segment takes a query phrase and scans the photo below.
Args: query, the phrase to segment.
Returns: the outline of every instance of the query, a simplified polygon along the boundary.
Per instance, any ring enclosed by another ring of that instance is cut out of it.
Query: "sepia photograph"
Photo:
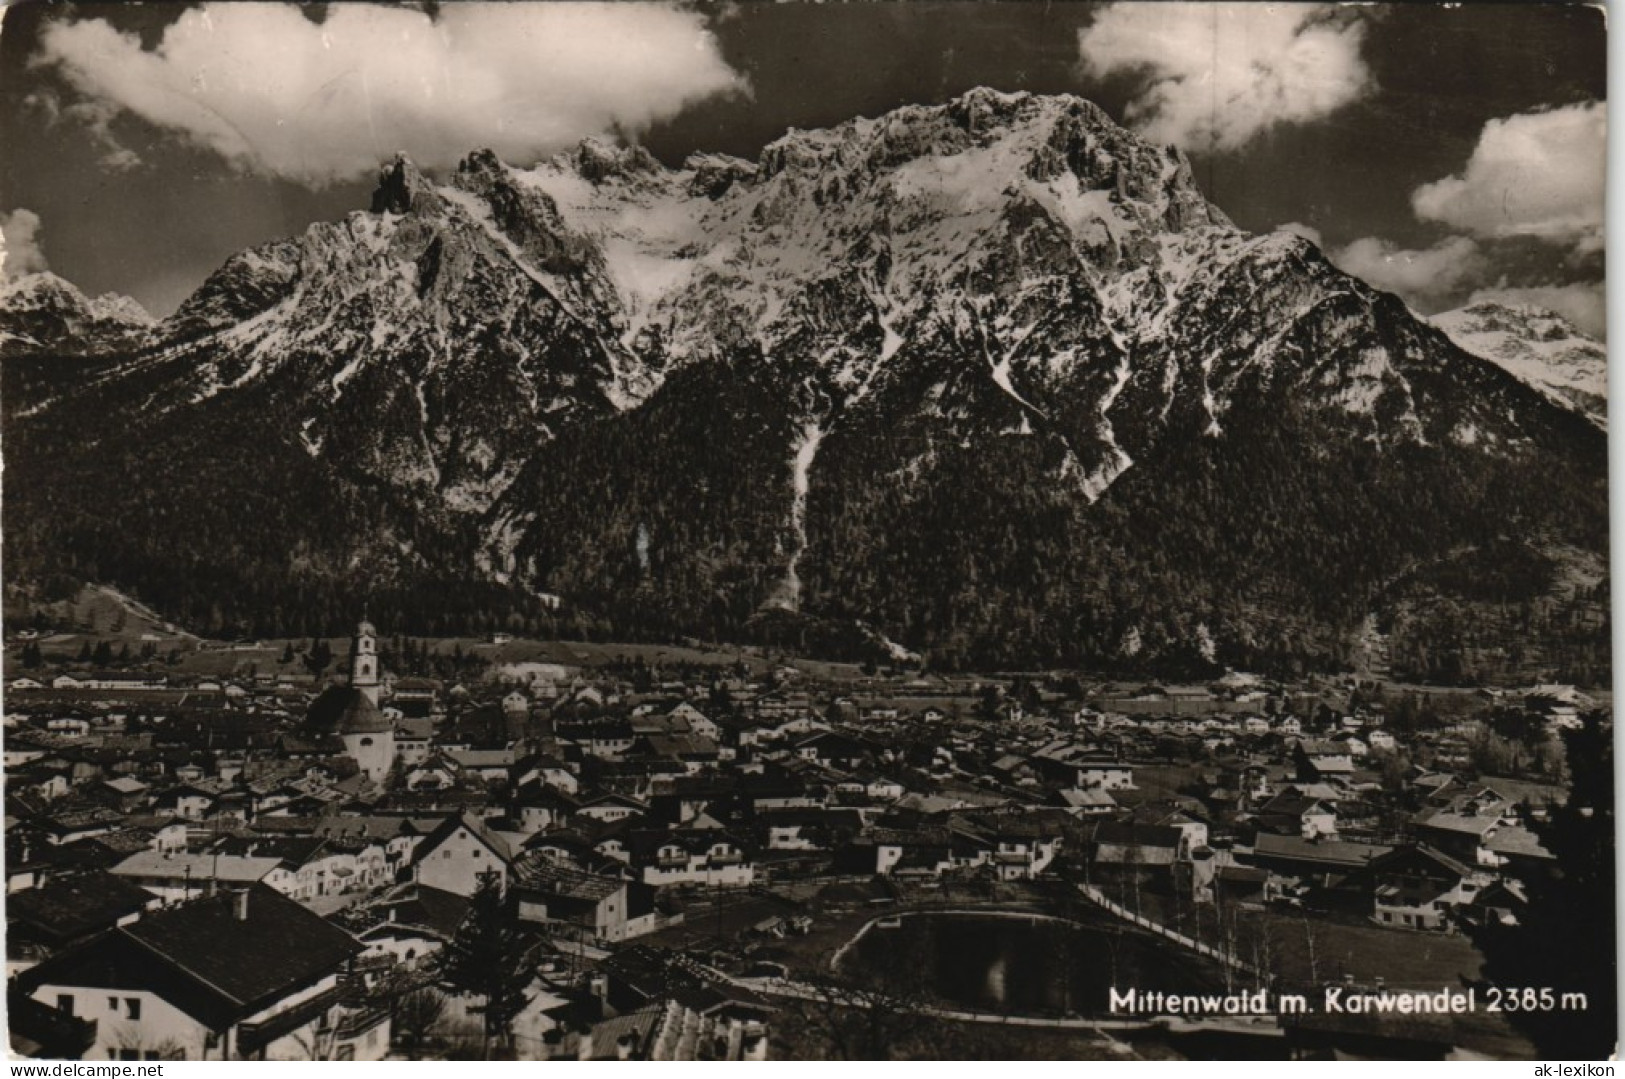
[[[6,1020],[12,1074],[160,1078],[171,1062],[814,1061],[1531,1061],[1611,1061],[1618,1047],[1605,265],[1607,10],[1584,3],[914,2],[19,3],[0,14],[0,711],[3,715]]]

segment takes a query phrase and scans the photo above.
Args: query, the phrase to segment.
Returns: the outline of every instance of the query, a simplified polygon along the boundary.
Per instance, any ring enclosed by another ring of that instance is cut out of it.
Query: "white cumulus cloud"
[[[1364,27],[1359,18],[1325,6],[1294,3],[1125,3],[1110,4],[1078,37],[1084,70],[1091,75],[1138,74],[1150,83],[1129,105],[1127,119],[1150,138],[1198,150],[1235,150],[1275,125],[1314,121],[1358,99],[1375,85],[1361,54]]]
[[[712,94],[747,90],[745,80],[728,66],[699,13],[661,5],[606,3],[463,3],[443,5],[434,16],[419,10],[368,4],[334,4],[320,26],[287,4],[208,3],[182,14],[152,51],[98,19],[53,23],[46,29],[36,63],[54,65],[89,102],[121,109],[216,152],[247,170],[316,185],[361,174],[400,149],[428,167],[448,166],[476,147],[489,147],[505,158],[521,160],[555,151],[587,135],[617,130],[634,134]]]
[[[1333,263],[1346,272],[1360,278],[1376,288],[1398,294],[1414,307],[1430,312],[1454,293],[1476,280],[1481,280],[1488,264],[1477,244],[1468,237],[1451,236],[1423,250],[1403,249],[1385,239],[1370,237],[1359,239],[1329,254]]]
[[[1602,248],[1607,125],[1605,104],[1594,102],[1488,121],[1463,172],[1417,188],[1412,195],[1413,210],[1422,219],[1438,221],[1483,238],[1532,237],[1593,252]]]
[[[1572,284],[1516,287],[1501,286],[1476,290],[1471,295],[1467,303],[1495,302],[1510,305],[1528,305],[1547,309],[1565,317],[1585,334],[1599,341],[1606,340],[1606,296],[1602,283],[1571,283]]]
[[[19,208],[8,214],[0,215],[0,278],[10,279],[48,270],[48,264],[40,244],[41,221],[37,214],[25,208]]]

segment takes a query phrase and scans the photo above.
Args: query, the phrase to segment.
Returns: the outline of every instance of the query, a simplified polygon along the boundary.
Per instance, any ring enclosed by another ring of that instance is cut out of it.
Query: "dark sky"
[[[504,13],[503,19],[537,18],[532,37],[505,25],[450,32],[449,10],[314,9],[272,26],[243,26],[229,5],[209,5],[202,44],[179,41],[187,5],[12,6],[5,14],[0,54],[0,196],[13,272],[43,262],[89,292],[124,291],[164,315],[233,251],[366,206],[372,162],[396,148],[441,169],[459,153],[488,143],[520,165],[606,127],[643,143],[670,164],[699,149],[751,156],[790,127],[817,127],[915,102],[938,102],[975,86],[1088,96],[1116,117],[1187,146],[1205,191],[1245,229],[1307,225],[1344,266],[1430,310],[1460,302],[1478,289],[1542,288],[1565,302],[1601,301],[1600,196],[1545,191],[1602,165],[1600,140],[1584,137],[1606,94],[1604,14],[1597,8],[1566,5],[1385,6],[1336,10],[1277,4],[1273,20],[1203,48],[1179,49],[1212,10],[1198,6],[954,2],[754,5],[587,13],[578,24],[560,25],[561,4]],[[1180,96],[1209,81],[1203,63],[1218,65],[1212,118],[1180,111]],[[1419,214],[1412,194],[1454,176],[1462,180]],[[625,61],[625,43],[648,23],[648,54]],[[1153,55],[1133,36],[1151,27]],[[1079,37],[1094,28],[1089,64]],[[1175,96],[1155,105],[1159,84]],[[417,101],[401,111],[380,101]]]

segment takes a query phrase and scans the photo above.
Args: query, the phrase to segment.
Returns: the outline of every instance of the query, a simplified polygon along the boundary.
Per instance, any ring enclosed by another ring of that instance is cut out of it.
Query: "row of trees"
[[[83,641],[74,661],[100,668],[127,667],[133,664],[149,664],[157,661],[159,649],[155,642],[143,642],[139,649],[132,651],[129,641],[121,643],[115,653],[113,642],[104,639],[98,641],[93,647],[89,641]],[[38,640],[29,640],[21,647],[19,659],[22,669],[37,670],[46,665],[46,658]],[[172,650],[169,663],[179,659],[178,650]]]

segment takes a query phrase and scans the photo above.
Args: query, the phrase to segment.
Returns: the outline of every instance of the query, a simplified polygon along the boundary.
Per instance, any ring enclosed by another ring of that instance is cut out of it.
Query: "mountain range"
[[[13,286],[0,306],[7,448],[5,552],[13,606],[92,580],[119,586],[203,632],[304,633],[344,622],[361,603],[405,632],[449,632],[496,626],[604,637],[754,639],[836,654],[919,655],[937,667],[1092,665],[1156,670],[1346,668],[1372,617],[1409,635],[1395,649],[1423,674],[1481,674],[1509,663],[1503,645],[1441,628],[1440,613],[1528,607],[1533,656],[1561,669],[1608,661],[1595,623],[1607,542],[1606,444],[1590,383],[1552,374],[1512,343],[1539,320],[1501,323],[1480,307],[1437,328],[1333,265],[1301,236],[1244,233],[1202,195],[1181,152],[1142,141],[1085,100],[977,90],[951,101],[781,136],[752,161],[701,153],[670,169],[642,150],[592,142],[525,169],[478,150],[437,180],[401,156],[383,166],[370,207],[233,256],[167,319],[150,324],[119,303],[55,298],[56,324],[10,299],[57,290]]]

